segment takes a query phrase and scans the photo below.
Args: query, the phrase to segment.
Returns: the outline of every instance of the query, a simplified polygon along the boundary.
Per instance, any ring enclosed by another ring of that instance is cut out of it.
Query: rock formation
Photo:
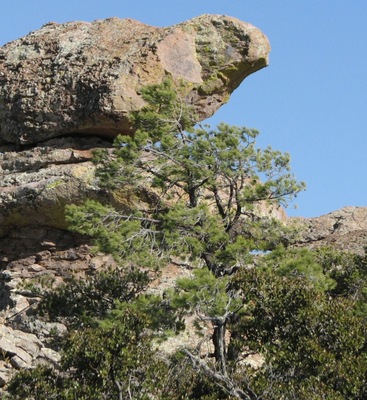
[[[19,145],[40,143],[51,138],[74,134],[93,134],[111,139],[120,133],[127,134],[132,132],[128,117],[130,112],[141,108],[143,104],[139,91],[142,86],[160,82],[168,75],[182,88],[185,101],[192,106],[201,120],[211,116],[220,106],[228,101],[230,95],[248,75],[268,65],[270,47],[267,39],[261,31],[251,25],[227,16],[204,15],[168,28],[152,27],[130,19],[111,18],[90,23],[72,22],[64,24],[50,23],[24,37],[7,44],[0,49],[0,145],[8,143]]]
[[[169,74],[185,93],[185,100],[194,106],[201,120],[211,115],[228,100],[230,94],[246,76],[267,65],[269,43],[261,31],[251,25],[230,17],[205,15],[169,28],[151,27],[129,19],[123,20],[115,18],[89,23],[74,22],[63,24],[50,23],[24,37],[5,45],[0,51],[0,153],[0,215],[0,238],[15,226],[41,225],[66,228],[63,212],[65,204],[78,201],[83,197],[101,195],[93,180],[92,149],[111,146],[111,139],[119,133],[131,133],[128,115],[131,110],[137,110],[144,104],[138,92],[141,86],[159,82]]]
[[[319,217],[311,218],[306,218],[300,217],[288,218],[289,222],[296,222],[299,228],[301,238],[297,244],[300,247],[306,247],[313,249],[320,247],[331,247],[336,250],[340,250],[357,254],[364,255],[364,250],[367,245],[367,207],[353,207],[349,206]]]
[[[102,140],[97,137],[84,137],[74,138],[70,137],[52,139],[27,150],[15,152],[5,152],[0,155],[0,237],[6,235],[13,227],[22,227],[35,225],[62,228],[66,228],[64,213],[65,205],[78,202],[84,197],[94,197],[99,195],[99,189],[94,180],[94,166],[91,161],[93,149],[111,147],[111,143]]]

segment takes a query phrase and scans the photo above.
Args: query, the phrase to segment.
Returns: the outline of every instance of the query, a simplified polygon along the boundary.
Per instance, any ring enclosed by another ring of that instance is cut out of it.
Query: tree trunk
[[[118,400],[123,400],[123,395],[122,388],[123,390],[121,383],[117,380],[115,380],[115,385],[117,386],[118,390]]]
[[[221,373],[225,376],[227,376],[226,365],[226,356],[227,358],[225,339],[226,325],[226,321],[217,321],[212,337],[214,348],[214,356],[217,364],[220,368]]]

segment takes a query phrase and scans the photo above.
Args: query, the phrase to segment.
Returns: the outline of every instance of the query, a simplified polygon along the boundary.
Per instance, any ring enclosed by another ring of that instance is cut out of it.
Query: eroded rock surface
[[[306,246],[312,249],[325,246],[330,246],[337,250],[350,252],[364,256],[364,248],[367,247],[367,207],[354,207],[348,206],[328,214],[313,218],[307,218],[299,217],[289,218],[289,222],[296,222],[300,228],[301,238],[297,246]]]
[[[33,225],[40,226],[49,226],[57,228],[66,228],[65,217],[65,204],[77,203],[86,197],[92,198],[97,196],[100,200],[103,196],[94,176],[95,167],[91,161],[93,149],[111,147],[111,143],[102,140],[97,137],[81,137],[77,138],[70,137],[52,139],[27,150],[19,151],[10,151],[0,154],[0,237],[6,235],[10,228]]]
[[[177,25],[165,28],[152,27],[130,19],[111,18],[92,22],[48,23],[38,30],[7,44],[0,49],[0,144],[13,143],[18,145],[33,144],[68,134],[94,134],[111,138],[120,133],[131,134],[131,126],[128,117],[129,113],[142,107],[143,103],[139,91],[142,86],[160,82],[169,75],[178,85],[182,85],[184,100],[193,106],[201,120],[211,116],[222,104],[227,102],[232,91],[250,74],[268,65],[269,43],[265,35],[252,25],[231,17],[215,15],[204,15]]]

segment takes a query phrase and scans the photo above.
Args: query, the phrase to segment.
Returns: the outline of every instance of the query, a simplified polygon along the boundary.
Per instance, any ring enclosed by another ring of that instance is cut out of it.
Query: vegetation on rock
[[[141,90],[147,107],[132,116],[137,130],[134,137],[119,136],[113,154],[101,150],[94,155],[100,182],[113,194],[113,201],[105,205],[88,199],[83,206],[71,206],[68,211],[72,229],[92,236],[98,249],[113,254],[122,269],[102,273],[84,281],[74,281],[44,296],[38,310],[53,320],[67,320],[71,330],[62,340],[62,369],[50,371],[47,366],[20,372],[8,387],[15,399],[226,399],[230,398],[256,400],[295,399],[362,399],[366,397],[367,355],[365,298],[367,291],[366,258],[322,250],[316,252],[286,249],[293,233],[271,215],[272,207],[292,200],[304,187],[290,172],[290,156],[270,148],[256,149],[257,130],[219,124],[217,129],[196,125],[197,119],[168,80],[161,85],[154,85]],[[195,347],[178,349],[173,356],[165,355],[154,346],[158,337],[184,328],[184,314],[196,315],[196,331],[210,328],[211,351],[204,349],[205,334]],[[192,276],[178,279],[175,286],[161,296],[146,292],[150,280],[168,263],[180,264],[192,272]],[[248,363],[248,356],[260,354],[264,362],[255,368]],[[260,214],[259,205],[268,207],[265,215]]]

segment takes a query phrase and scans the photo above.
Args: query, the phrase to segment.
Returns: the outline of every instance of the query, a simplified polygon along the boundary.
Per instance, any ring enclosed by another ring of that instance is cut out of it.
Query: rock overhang
[[[269,43],[265,35],[252,25],[232,17],[206,14],[173,26],[164,28],[152,27],[130,19],[112,18],[90,22],[49,23],[24,37],[7,44],[0,49],[0,144],[13,143],[20,145],[40,143],[51,138],[72,134],[92,134],[112,139],[118,134],[132,134],[132,127],[129,118],[129,112],[139,110],[144,104],[139,91],[142,86],[158,83],[169,76],[178,86],[184,84],[184,100],[193,107],[201,120],[214,114],[220,106],[228,101],[230,95],[248,75],[268,65]]]

